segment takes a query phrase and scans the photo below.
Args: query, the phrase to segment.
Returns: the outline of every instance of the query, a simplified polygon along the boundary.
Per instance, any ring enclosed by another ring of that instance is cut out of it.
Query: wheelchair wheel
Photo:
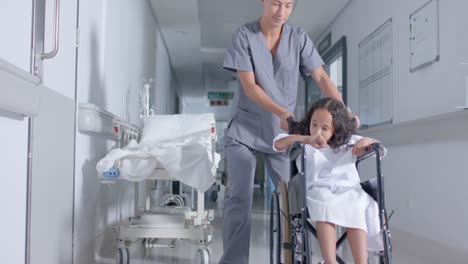
[[[373,261],[369,262],[369,263],[376,264],[392,264],[392,250],[390,237],[390,233],[389,231],[385,231],[383,235],[384,239],[384,249],[383,251],[373,252],[369,252],[369,259]]]
[[[380,264],[391,264],[392,262],[392,248],[390,231],[388,230],[384,230],[383,234],[384,242],[384,248],[383,255],[380,259]]]
[[[289,219],[289,211],[288,198],[286,185],[283,181],[279,181],[276,192],[272,193],[270,213],[270,264],[289,264],[293,263],[291,236],[291,225]]]
[[[273,192],[271,197],[270,218],[270,264],[279,264],[281,259],[281,255],[279,250],[281,242],[281,230],[280,225],[279,204],[277,192]]]

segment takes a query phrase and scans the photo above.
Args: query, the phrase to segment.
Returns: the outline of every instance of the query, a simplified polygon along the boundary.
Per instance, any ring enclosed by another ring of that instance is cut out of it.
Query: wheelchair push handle
[[[376,143],[372,143],[370,146],[370,149],[376,152],[379,151],[379,152],[383,149],[383,145],[381,143],[377,142]]]
[[[376,142],[374,143],[373,143],[366,148],[366,152],[372,152],[370,153],[375,152],[381,154],[381,153],[383,149],[383,145],[381,143],[377,142]]]
[[[288,126],[288,134],[294,134],[292,133],[293,131],[293,127],[298,124],[298,122],[294,120],[292,116],[290,116],[285,120],[287,120]]]

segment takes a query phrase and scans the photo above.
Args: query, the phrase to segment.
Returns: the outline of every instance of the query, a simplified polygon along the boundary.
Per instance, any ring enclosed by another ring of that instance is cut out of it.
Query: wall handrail
[[[40,81],[39,77],[35,76],[16,66],[0,58],[0,109],[2,109],[14,113],[26,116],[35,116],[39,113],[40,99],[42,93],[43,87],[39,85]]]
[[[379,139],[385,146],[412,144],[423,144],[430,142],[443,141],[443,142],[460,140],[464,141],[468,139],[468,108],[461,110],[458,109],[454,111],[429,117],[399,123],[382,125],[360,129],[359,134],[365,136]],[[454,133],[449,134],[448,136],[447,131],[454,131]]]
[[[141,128],[138,126],[127,121],[105,110],[94,104],[88,103],[82,103],[79,105],[78,126],[78,130],[81,132],[102,135],[117,140],[133,138],[135,139],[139,139],[141,132]]]

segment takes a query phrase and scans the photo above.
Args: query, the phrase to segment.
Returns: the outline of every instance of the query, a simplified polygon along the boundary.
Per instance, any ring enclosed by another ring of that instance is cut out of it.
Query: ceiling
[[[226,84],[234,79],[235,75],[223,69],[222,64],[226,47],[230,44],[232,33],[241,25],[259,18],[263,12],[260,0],[150,0],[155,15],[162,33],[176,77],[181,87],[178,95],[193,97],[205,96],[207,90],[214,90],[221,91],[231,86]],[[345,6],[350,0],[296,0],[295,8],[289,20],[293,24],[303,27],[312,38],[320,34]]]

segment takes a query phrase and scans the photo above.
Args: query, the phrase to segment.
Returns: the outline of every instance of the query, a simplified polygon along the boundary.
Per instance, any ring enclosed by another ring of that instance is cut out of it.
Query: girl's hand
[[[327,143],[325,139],[320,135],[310,135],[312,136],[308,136],[304,141],[305,144],[308,144],[315,148],[319,149],[323,148],[327,146]]]
[[[365,137],[361,139],[353,146],[352,150],[352,154],[356,156],[359,156],[365,154],[367,151],[369,146],[373,143],[379,142],[376,140],[371,138],[367,138]]]

